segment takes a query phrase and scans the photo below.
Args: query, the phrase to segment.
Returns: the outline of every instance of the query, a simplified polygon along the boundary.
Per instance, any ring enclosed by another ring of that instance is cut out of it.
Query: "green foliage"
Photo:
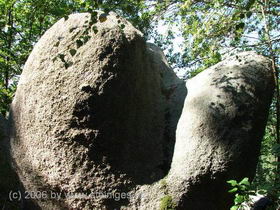
[[[280,33],[280,5],[278,0],[264,1],[246,0],[236,1],[224,0],[202,1],[184,0],[174,1],[170,0],[155,7],[155,14],[164,14],[164,24],[171,28],[176,24],[184,38],[183,46],[184,52],[178,55],[172,51],[175,32],[171,30],[172,31],[158,41],[163,45],[161,47],[166,51],[169,58],[169,62],[176,62],[172,67],[187,68],[186,77],[192,77],[212,65],[217,63],[224,57],[242,51],[254,50],[260,54],[270,57],[273,61],[276,67],[275,72],[275,76],[278,80],[279,78]],[[270,110],[271,114],[263,142],[256,178],[253,182],[251,187],[257,192],[262,191],[274,198],[276,204],[280,200],[279,195],[280,163],[279,145],[280,143],[277,134],[279,131],[279,121],[280,117],[279,106],[279,83],[278,81],[273,105]]]
[[[165,191],[167,190],[167,181],[164,179],[162,179],[160,183],[162,189]]]
[[[279,161],[278,157],[280,156],[280,144],[277,142],[275,129],[276,119],[276,115],[274,111],[276,105],[274,100],[271,110],[264,138],[262,142],[261,153],[259,157],[259,161],[258,165],[255,179],[253,181],[252,185],[255,191],[261,194],[265,194],[273,201],[273,205],[275,209],[280,206],[280,174]]]
[[[172,197],[169,195],[167,195],[162,198],[161,199],[160,206],[160,210],[175,210],[175,205],[172,200]]]
[[[176,63],[175,67],[183,67],[188,69],[188,71],[194,71],[204,69],[220,61],[222,56],[238,52],[238,51],[253,50],[265,55],[271,56],[270,47],[268,43],[268,36],[270,36],[275,56],[279,58],[279,36],[280,6],[279,1],[273,0],[262,3],[262,1],[248,0],[235,1],[225,0],[202,1],[184,0],[175,1],[171,0],[167,1],[163,1],[155,7],[155,17],[163,16],[164,24],[170,26],[177,26],[184,38],[183,48],[184,52],[180,54],[172,52],[168,56],[172,58],[168,60]],[[172,47],[173,39],[167,39],[176,33],[172,31],[171,35],[165,36],[169,43],[162,42],[165,48]],[[269,35],[268,35],[265,28],[269,28]],[[193,74],[188,75],[193,77]]]
[[[16,81],[8,87],[10,88],[5,88],[3,84],[2,85],[0,80],[0,112],[4,117],[9,109],[9,105],[12,101],[12,99],[14,95],[16,88],[17,81]]]
[[[251,185],[248,178],[245,178],[238,182],[235,180],[230,180],[226,182],[231,185],[232,189],[227,192],[234,193],[235,195],[234,202],[234,206],[231,207],[231,210],[243,209],[244,205],[244,203],[250,201],[250,199],[249,195],[254,194],[254,192],[250,190],[251,186]]]
[[[280,156],[280,146],[277,142],[275,137],[275,133],[276,115],[274,111],[275,107],[275,100],[272,106],[271,111],[269,117],[268,123],[266,127],[265,135],[261,147],[261,153],[259,157],[259,160],[255,177],[251,184],[249,184],[247,179],[242,180],[239,184],[234,180],[227,181],[233,188],[228,192],[235,193],[235,207],[232,208],[237,210],[237,206],[240,207],[244,201],[248,201],[249,195],[254,194],[262,194],[269,197],[273,201],[271,209],[275,209],[279,208],[280,204],[280,190],[279,163],[278,158],[276,158]],[[243,183],[243,185],[239,186]]]

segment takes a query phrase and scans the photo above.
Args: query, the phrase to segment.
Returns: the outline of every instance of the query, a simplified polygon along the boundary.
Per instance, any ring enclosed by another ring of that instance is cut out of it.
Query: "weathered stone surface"
[[[26,190],[36,192],[58,193],[64,199],[33,199],[42,209],[70,209],[117,208],[128,203],[128,197],[119,200],[112,198],[95,197],[93,193],[102,193],[110,196],[119,193],[133,192],[137,185],[150,184],[163,178],[167,173],[170,167],[175,137],[175,129],[183,105],[186,89],[183,81],[179,80],[169,67],[163,54],[158,48],[150,44],[146,45],[142,34],[126,21],[113,13],[108,16],[105,22],[95,24],[97,33],[90,29],[91,14],[80,14],[70,15],[67,20],[62,19],[47,31],[36,45],[29,58],[24,68],[11,109],[12,130],[11,135],[11,151],[18,174]],[[88,32],[89,38],[86,43],[81,44],[84,34]],[[83,196],[75,198],[68,195],[81,192]],[[30,204],[25,204],[30,208],[36,209]],[[124,29],[120,28],[121,23],[125,25]],[[85,199],[84,195],[91,195]]]
[[[165,178],[151,185],[146,185],[139,188],[130,201],[130,208],[137,209],[140,205],[140,209],[157,209],[164,203],[182,210],[220,210],[229,209],[232,199],[228,191],[227,180],[247,177],[252,178],[255,172],[257,160],[260,149],[260,143],[263,136],[274,87],[274,83],[270,60],[252,52],[245,52],[229,58],[204,71],[187,82],[188,93],[181,116],[178,123],[176,134],[176,142],[170,171]]]
[[[188,95],[186,98],[182,114],[177,127],[175,149],[170,172],[167,179],[168,183],[171,187],[170,192],[179,205],[179,209],[188,209],[192,210],[201,209],[228,209],[231,204],[229,199],[228,188],[226,181],[231,179],[235,179],[239,180],[244,177],[252,178],[255,174],[256,164],[260,149],[260,143],[263,136],[274,86],[274,83],[270,60],[264,57],[251,52],[244,52],[230,58],[206,70],[187,82]]]
[[[68,19],[62,19],[46,32],[34,48],[24,68],[10,112],[11,142],[11,153],[16,170],[25,190],[35,193],[35,199],[25,201],[24,208],[31,209],[158,209],[163,199],[173,202],[177,209],[202,210],[226,210],[230,204],[227,191],[226,180],[253,176],[273,90],[273,77],[269,60],[250,52],[238,54],[204,71],[187,83],[188,97],[185,83],[177,78],[169,66],[161,50],[154,45],[146,43],[141,33],[125,20],[111,12],[104,22],[91,25],[91,14],[71,14]]]

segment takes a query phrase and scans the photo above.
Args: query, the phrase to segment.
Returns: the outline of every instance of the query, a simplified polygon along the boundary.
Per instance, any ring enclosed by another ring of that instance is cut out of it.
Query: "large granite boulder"
[[[232,204],[233,199],[228,192],[229,187],[226,181],[233,179],[239,180],[245,177],[253,178],[255,172],[260,149],[260,145],[264,132],[274,87],[274,79],[270,60],[253,52],[243,52],[229,58],[207,69],[187,82],[188,94],[185,101],[183,110],[177,126],[175,147],[170,171],[164,179],[151,186],[143,186],[136,193],[135,200],[130,201],[133,208],[140,206],[144,209],[151,209],[156,206],[173,206],[177,209],[188,210],[220,210],[229,209]]]
[[[239,180],[245,177],[253,178],[255,174],[257,162],[260,150],[260,145],[264,132],[274,88],[274,79],[270,60],[253,52],[243,52],[229,58],[206,70],[187,82],[188,94],[186,98],[182,114],[178,124],[176,135],[176,144],[170,172],[169,171],[168,182],[172,187],[172,194],[174,199],[178,201],[180,209],[229,209],[231,202],[228,190],[227,180],[235,179]]]
[[[104,22],[104,14],[100,12],[93,14],[75,14],[59,21],[45,33],[35,47],[26,63],[18,85],[17,91],[11,107],[11,151],[18,174],[26,190],[36,192],[47,192],[47,196],[38,196],[34,199],[39,206],[44,209],[70,208],[75,209],[89,209],[105,207],[117,208],[128,203],[129,195],[122,199],[114,198],[119,193],[128,193],[137,185],[150,184],[163,178],[167,173],[170,167],[175,137],[176,125],[181,112],[186,92],[184,82],[178,79],[174,73],[169,67],[163,54],[156,46],[146,43],[141,33],[125,20],[113,13],[107,16]],[[54,193],[62,195],[63,199],[53,199],[49,197]],[[94,23],[93,18],[103,16],[102,22]],[[74,196],[82,192],[87,198]],[[31,204],[24,204],[30,208],[36,208]],[[95,196],[95,193],[101,193],[105,196]]]
[[[24,68],[10,112],[11,155],[15,169],[23,185],[23,191],[33,192],[31,199],[24,201],[24,208],[32,209],[156,209],[171,206],[178,209],[214,209],[220,210],[227,209],[230,204],[226,186],[226,180],[253,176],[273,91],[273,77],[270,60],[253,53],[242,53],[228,59],[206,70],[187,82],[188,97],[185,83],[178,78],[170,68],[161,50],[154,45],[146,43],[141,33],[125,20],[114,13],[107,15],[101,12],[73,14],[59,21],[47,31],[35,46]]]

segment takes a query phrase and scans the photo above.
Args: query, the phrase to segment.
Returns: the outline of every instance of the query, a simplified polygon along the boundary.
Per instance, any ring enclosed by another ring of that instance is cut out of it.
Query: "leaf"
[[[246,189],[246,185],[239,185],[239,187],[241,191],[245,191]]]
[[[244,196],[239,195],[237,194],[234,200],[235,204],[239,204],[243,202],[244,202]]]
[[[249,10],[255,2],[255,0],[249,0],[246,6],[245,7],[246,10]]]
[[[97,18],[98,12],[94,11],[91,13],[91,21],[96,23],[97,22]]]
[[[239,207],[237,206],[233,206],[229,209],[232,210],[238,210]]]
[[[230,193],[237,192],[238,190],[238,188],[236,187],[228,191]]]
[[[267,194],[267,190],[262,190],[264,189],[258,191],[258,193],[262,195],[266,195]]]
[[[246,178],[242,179],[241,183],[240,181],[239,184],[241,185],[245,185],[249,186],[250,185],[249,178],[245,177]]]
[[[246,23],[243,22],[239,23],[238,26],[237,24],[235,28],[236,30],[243,29],[245,25],[245,24]]]
[[[252,12],[250,11],[249,10],[246,14],[247,18],[250,18],[252,16]]]
[[[235,180],[230,180],[226,182],[228,183],[232,186],[234,186],[238,185],[237,181]]]
[[[91,20],[90,25],[92,25],[98,22],[96,18],[92,19]]]
[[[104,12],[108,14],[109,14],[110,10],[109,8],[104,8]]]
[[[245,16],[242,12],[239,17],[240,17],[240,19],[246,18],[245,17]]]

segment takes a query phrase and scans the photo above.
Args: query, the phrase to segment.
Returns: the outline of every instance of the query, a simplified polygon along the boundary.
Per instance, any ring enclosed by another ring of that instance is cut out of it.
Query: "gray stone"
[[[165,178],[151,185],[145,185],[137,189],[130,200],[130,209],[159,209],[164,204],[164,200],[169,200],[168,205],[173,205],[176,209],[189,210],[220,210],[229,209],[232,204],[233,199],[228,192],[229,187],[225,181],[247,177],[251,179],[254,176],[259,153],[261,140],[263,136],[274,87],[273,75],[270,60],[252,52],[244,52],[231,57],[204,71],[187,82],[188,94],[186,98],[183,110],[177,126],[175,148],[170,171]]]
[[[102,21],[91,26],[91,15],[86,13],[73,15],[59,21],[47,31],[35,46],[24,68],[10,112],[10,128],[11,147],[10,151],[15,169],[23,185],[24,190],[36,193],[33,199],[25,201],[25,209],[158,209],[164,200],[172,200],[177,209],[200,209],[219,210],[228,209],[230,202],[226,180],[253,176],[270,105],[274,84],[270,60],[251,52],[240,53],[206,70],[187,82],[188,96],[185,82],[177,78],[168,64],[161,50],[153,44],[147,44],[141,33],[125,20],[113,13],[107,15],[99,11]]]
[[[14,164],[21,181],[27,191],[54,193],[65,195],[63,200],[51,199],[34,199],[37,205],[44,209],[74,208],[72,209],[117,208],[128,203],[128,198],[119,200],[113,198],[95,197],[94,193],[106,194],[110,196],[119,193],[128,193],[136,189],[137,185],[150,184],[163,178],[167,173],[170,167],[175,137],[175,129],[183,104],[186,93],[184,82],[178,79],[167,63],[161,50],[151,44],[146,45],[142,34],[129,23],[112,12],[105,22],[95,24],[97,33],[90,29],[89,23],[91,19],[90,14],[80,14],[70,15],[67,20],[62,19],[47,31],[35,46],[24,68],[11,109],[11,152],[14,160]],[[84,34],[88,32],[89,38],[85,44],[80,43],[84,38]],[[79,198],[74,198],[75,193],[84,193]],[[121,23],[125,25],[124,29],[120,28]],[[82,197],[89,194],[87,198]]]
[[[244,52],[231,57],[224,61],[206,70],[187,82],[188,95],[186,98],[182,114],[177,127],[175,149],[171,167],[168,177],[168,183],[171,187],[171,193],[181,209],[229,209],[231,202],[226,181],[233,179],[239,180],[245,177],[252,179],[255,173],[257,161],[260,149],[260,145],[267,120],[269,107],[271,102],[274,85],[273,75],[270,60],[264,57],[251,52]]]

